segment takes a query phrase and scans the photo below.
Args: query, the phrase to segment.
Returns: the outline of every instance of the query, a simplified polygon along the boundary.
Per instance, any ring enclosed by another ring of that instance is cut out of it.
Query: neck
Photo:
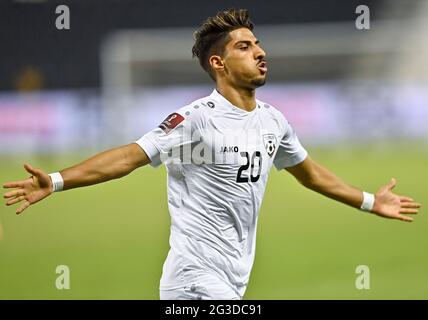
[[[217,91],[230,102],[235,106],[246,111],[251,111],[256,108],[255,89],[250,89],[236,88],[231,86],[227,86],[221,85],[217,82]]]

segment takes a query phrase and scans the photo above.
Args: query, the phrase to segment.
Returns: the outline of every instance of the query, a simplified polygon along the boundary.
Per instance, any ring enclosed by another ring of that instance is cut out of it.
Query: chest
[[[245,117],[232,114],[231,115],[213,116],[208,120],[203,132],[201,148],[205,157],[209,157],[213,164],[228,165],[241,167],[258,172],[267,172],[270,168],[282,137],[282,130],[279,122],[275,119],[255,113]]]

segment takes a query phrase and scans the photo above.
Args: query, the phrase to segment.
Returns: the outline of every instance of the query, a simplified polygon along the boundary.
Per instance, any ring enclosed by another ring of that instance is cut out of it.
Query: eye
[[[245,46],[243,47],[238,48],[241,50],[245,50],[244,51],[248,49],[248,46]]]

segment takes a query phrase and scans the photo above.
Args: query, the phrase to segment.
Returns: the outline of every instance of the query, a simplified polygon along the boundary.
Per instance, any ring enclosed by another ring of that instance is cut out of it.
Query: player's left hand
[[[395,186],[397,182],[393,177],[390,182],[386,185],[380,188],[375,195],[375,202],[373,207],[372,212],[377,215],[385,218],[396,219],[409,222],[413,222],[413,218],[406,215],[407,214],[417,214],[421,204],[417,203],[411,198],[406,196],[402,196],[395,194],[391,191]]]

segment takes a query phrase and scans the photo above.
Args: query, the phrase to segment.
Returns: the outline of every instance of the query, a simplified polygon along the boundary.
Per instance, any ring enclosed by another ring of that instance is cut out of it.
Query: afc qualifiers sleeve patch
[[[172,130],[184,120],[184,117],[177,113],[171,113],[159,126],[160,130],[161,129],[167,134]]]

